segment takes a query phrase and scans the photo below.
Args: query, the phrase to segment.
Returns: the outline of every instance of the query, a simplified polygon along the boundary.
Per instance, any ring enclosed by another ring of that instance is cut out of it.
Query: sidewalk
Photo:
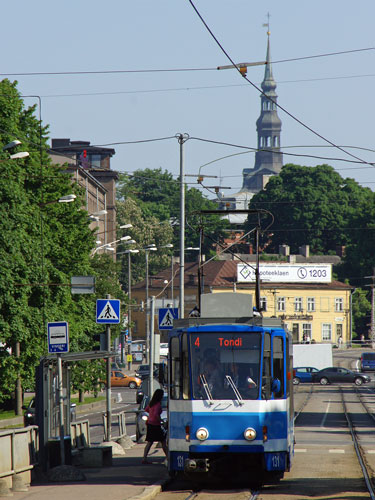
[[[94,468],[78,468],[86,475],[86,481],[78,482],[55,483],[45,482],[33,482],[27,492],[13,492],[14,500],[119,500],[134,499],[140,495],[143,500],[150,500],[160,492],[162,483],[168,481],[168,471],[164,464],[165,457],[162,450],[153,446],[148,458],[153,465],[141,465],[142,456],[145,444],[135,444],[133,448],[126,451],[126,457],[113,457],[113,463],[112,467]]]

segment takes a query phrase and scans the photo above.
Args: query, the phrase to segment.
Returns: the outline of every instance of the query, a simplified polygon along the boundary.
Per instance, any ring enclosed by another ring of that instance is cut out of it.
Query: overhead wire
[[[105,96],[133,94],[147,94],[154,93],[177,92],[185,91],[204,90],[238,87],[248,87],[248,84],[227,84],[225,85],[209,85],[201,86],[179,87],[172,88],[152,89],[120,91],[94,92],[64,93],[66,94],[49,94],[41,95],[41,97],[46,98],[76,97]],[[313,78],[289,80],[279,80],[277,85],[293,83],[305,83],[319,81],[324,81],[345,79],[362,78],[375,77],[375,74],[363,74],[361,75],[349,75],[330,77]]]
[[[203,67],[201,68],[157,68],[125,70],[100,70],[68,71],[46,72],[24,72],[4,73],[0,73],[0,76],[8,77],[9,76],[37,76],[80,75],[115,74],[125,74],[148,73],[158,73],[181,72],[217,71],[218,67]],[[280,63],[306,60],[316,58],[326,57],[360,52],[374,50],[375,47],[366,47],[368,48],[352,49],[345,51],[341,51],[291,58],[275,61],[275,64]]]
[[[369,163],[353,154],[338,146],[334,143],[305,123],[290,112],[271,98],[261,89],[256,85],[246,76],[242,74],[238,65],[234,61],[227,51],[224,48],[212,31],[194,4],[192,0],[186,0],[188,1],[207,30],[220,49],[238,72],[246,81],[271,102],[277,106],[277,108],[281,110],[287,115],[302,126],[318,137],[332,146],[338,149],[347,155],[351,157],[364,163],[370,164]]]

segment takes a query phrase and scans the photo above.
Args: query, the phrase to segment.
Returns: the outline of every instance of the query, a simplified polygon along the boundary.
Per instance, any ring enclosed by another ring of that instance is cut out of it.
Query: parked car
[[[137,412],[136,425],[136,441],[138,442],[142,441],[146,435],[147,431],[147,426],[148,414],[145,410],[150,400],[149,396],[144,395],[141,403]],[[162,408],[161,421],[163,426],[166,431],[168,424],[167,415],[167,408],[168,398],[165,392],[163,398],[161,402]]]
[[[150,372],[150,368],[148,364],[142,364],[144,365],[140,365],[138,369],[137,368],[135,376],[141,379],[144,379],[148,377],[149,377]],[[157,365],[154,365],[154,378],[157,378],[158,376],[158,369]]]
[[[300,383],[305,383],[312,382],[313,376],[313,374],[318,372],[319,371],[317,368],[313,367],[295,367],[294,370],[293,385],[297,385]]]
[[[375,352],[365,352],[361,354],[360,362],[361,360],[361,370],[364,371],[368,370],[375,371]]]
[[[31,425],[36,425],[36,419],[35,398],[32,398],[27,406],[25,404],[22,408],[25,410],[24,415],[24,425],[25,427]],[[70,416],[71,422],[75,421],[76,417],[76,405],[75,403],[71,403],[70,408]]]
[[[318,382],[322,385],[326,385],[328,384],[337,382],[342,383],[354,383],[357,385],[361,385],[364,383],[369,383],[371,380],[369,376],[361,373],[357,373],[352,371],[345,368],[337,367],[328,367],[317,372],[313,374],[313,382]]]
[[[114,387],[128,387],[132,389],[136,389],[136,388],[140,387],[141,383],[142,382],[140,378],[126,375],[126,374],[121,371],[115,370],[116,371],[111,371],[111,386]]]

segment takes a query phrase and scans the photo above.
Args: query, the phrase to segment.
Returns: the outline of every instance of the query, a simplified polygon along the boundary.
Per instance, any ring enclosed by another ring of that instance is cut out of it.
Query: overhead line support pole
[[[184,170],[184,144],[189,137],[187,134],[180,134],[177,136],[180,147],[180,298],[179,317],[182,318],[184,317],[184,270],[185,234],[185,186],[184,179],[185,175]]]

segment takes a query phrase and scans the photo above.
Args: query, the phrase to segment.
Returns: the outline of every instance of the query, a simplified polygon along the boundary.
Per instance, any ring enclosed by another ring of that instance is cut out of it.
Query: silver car
[[[149,403],[149,396],[144,395],[144,396],[137,412],[136,425],[136,442],[144,442],[147,432],[147,428],[148,412],[145,411],[145,409]],[[161,419],[162,425],[166,431],[168,424],[167,421],[167,408],[168,398],[165,392],[163,398],[161,402],[162,408]]]

